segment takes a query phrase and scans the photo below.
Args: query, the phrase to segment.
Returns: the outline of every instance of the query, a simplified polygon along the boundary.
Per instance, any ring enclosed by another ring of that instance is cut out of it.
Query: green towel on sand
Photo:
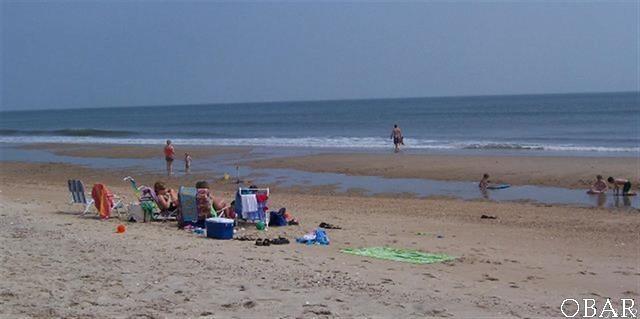
[[[421,252],[416,250],[402,249],[397,249],[385,247],[371,247],[369,248],[363,248],[353,249],[349,248],[340,250],[344,253],[375,258],[420,264],[428,264],[449,261],[454,259],[454,257],[444,254],[433,254]]]

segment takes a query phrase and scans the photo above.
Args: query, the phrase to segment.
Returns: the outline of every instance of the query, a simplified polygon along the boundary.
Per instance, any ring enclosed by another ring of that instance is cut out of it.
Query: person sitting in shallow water
[[[596,180],[588,192],[592,194],[599,194],[606,193],[608,189],[608,187],[602,175],[596,175]]]

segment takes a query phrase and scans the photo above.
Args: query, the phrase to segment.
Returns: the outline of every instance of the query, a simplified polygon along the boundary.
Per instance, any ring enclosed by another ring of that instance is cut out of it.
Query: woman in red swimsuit
[[[173,146],[171,140],[167,140],[166,142],[166,146],[164,148],[164,152],[166,163],[168,177],[172,175],[172,168],[173,162],[175,158],[175,151]]]

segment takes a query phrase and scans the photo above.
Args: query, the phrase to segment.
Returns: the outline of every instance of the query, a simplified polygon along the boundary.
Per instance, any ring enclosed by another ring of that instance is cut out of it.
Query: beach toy
[[[510,185],[508,184],[500,184],[498,185],[493,185],[487,186],[487,189],[491,189],[495,190],[500,189],[505,189],[510,187]]]
[[[233,238],[234,230],[234,220],[225,218],[209,218],[205,220],[206,234],[207,238],[222,239],[228,240]]]
[[[119,224],[116,228],[116,232],[119,233],[123,233],[127,230],[126,229],[125,225],[121,224]]]
[[[256,223],[256,228],[259,230],[264,230],[265,228],[265,223],[262,221],[260,221]]]

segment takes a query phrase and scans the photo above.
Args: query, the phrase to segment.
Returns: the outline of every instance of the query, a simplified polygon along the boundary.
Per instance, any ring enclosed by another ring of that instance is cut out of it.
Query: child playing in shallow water
[[[620,193],[620,189],[622,186],[622,193],[623,195],[627,195],[636,194],[631,192],[631,183],[628,179],[618,178],[608,177],[607,181],[612,184],[613,184],[613,190],[616,195]]]
[[[485,173],[482,178],[478,185],[481,190],[484,191],[486,190],[490,183],[489,178],[489,174],[487,174]]]
[[[184,155],[185,167],[185,171],[186,173],[190,173],[190,170],[192,158],[190,154],[189,153],[185,153]]]
[[[608,187],[605,181],[604,180],[602,175],[596,175],[596,180],[589,190],[589,193],[593,194],[597,194],[606,193]]]

